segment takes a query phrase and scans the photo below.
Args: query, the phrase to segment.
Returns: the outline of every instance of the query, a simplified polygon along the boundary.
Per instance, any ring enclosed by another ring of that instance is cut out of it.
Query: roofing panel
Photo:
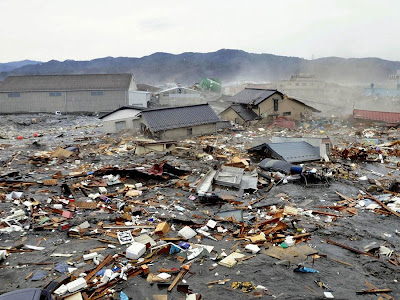
[[[228,99],[227,101],[235,103],[248,104],[252,102],[256,105],[257,105],[267,98],[274,94],[275,93],[281,93],[276,90],[259,89],[251,88],[245,88],[245,89]]]
[[[200,125],[220,122],[220,119],[213,110],[208,104],[203,104],[199,105],[175,107],[161,108],[163,109],[146,110],[142,112],[142,116],[146,121],[149,128],[152,132],[156,132],[169,129],[179,128]]]
[[[272,143],[263,143],[249,149],[248,152],[262,152],[266,157],[276,159],[282,160],[286,161],[290,163],[294,163],[310,161],[319,160],[320,158],[319,149],[306,142],[303,141],[299,142],[294,142]]]
[[[16,92],[39,91],[66,91],[89,90],[121,90],[128,89],[133,78],[133,74],[83,74],[79,75],[40,75],[18,76],[8,76],[0,86],[0,92]]]
[[[243,120],[248,121],[252,121],[260,118],[254,111],[250,109],[246,106],[242,104],[233,104],[231,107]]]
[[[107,113],[106,113],[103,115],[98,118],[101,119],[102,119],[117,112],[121,110],[125,110],[129,109],[142,111],[145,108],[136,106],[128,105],[126,106],[119,107],[118,109],[117,109],[111,112]]]
[[[310,144],[306,142],[303,141],[299,142],[274,143],[266,144],[272,151],[276,153],[280,156],[286,161],[291,163],[300,162],[319,160],[320,158],[319,152]]]
[[[376,121],[380,121],[388,123],[395,124],[400,123],[400,113],[396,112],[384,112],[376,111],[362,110],[354,109],[353,112],[353,116],[355,119],[359,119]]]

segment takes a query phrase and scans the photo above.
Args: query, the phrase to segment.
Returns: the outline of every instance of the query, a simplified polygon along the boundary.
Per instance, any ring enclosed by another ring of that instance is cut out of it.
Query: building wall
[[[286,116],[294,120],[301,120],[302,116],[307,119],[312,118],[312,110],[309,108],[299,103],[287,98],[282,99],[281,95],[273,95],[259,105],[258,108],[253,109],[256,113],[263,117],[264,121],[269,121],[268,115],[276,115],[277,117],[282,116]],[[276,112],[274,109],[274,100],[276,97],[278,100],[278,109]],[[285,113],[291,113],[289,114],[283,114]]]
[[[150,102],[151,98],[151,94],[150,92],[136,91],[129,91],[129,105],[138,106],[147,108],[148,106],[148,102]]]
[[[194,126],[167,130],[159,134],[159,138],[167,140],[174,139],[186,138],[190,138],[191,136],[195,136],[207,134],[215,134],[216,132],[216,125],[215,123],[213,124],[209,124]],[[188,134],[188,129],[192,128],[192,135]]]
[[[18,93],[20,97],[9,97],[9,93],[0,93],[0,113],[33,112],[44,112],[53,113],[56,111],[61,111],[62,113],[73,112],[88,112],[111,111],[128,104],[128,92],[123,90],[118,91],[87,91],[57,92],[24,92]],[[57,96],[50,96],[51,93],[58,93]],[[92,96],[92,92],[96,93]]]
[[[222,120],[230,121],[240,125],[244,125],[245,123],[245,122],[232,108],[228,108],[228,109],[221,113],[220,116]],[[239,122],[236,122],[237,121]]]
[[[113,120],[103,121],[103,131],[106,133],[116,133],[122,130],[127,129],[128,129],[135,132],[139,132],[140,130],[139,122],[137,117],[128,117],[130,118],[125,118],[117,120]],[[124,128],[121,128],[121,125],[116,124],[120,122],[125,122],[125,124]]]
[[[206,100],[202,99],[201,94],[200,92],[193,90],[182,88],[177,88],[175,89],[169,90],[164,92],[160,92],[159,97],[159,103],[162,105],[176,106],[189,105],[201,104],[206,103]]]

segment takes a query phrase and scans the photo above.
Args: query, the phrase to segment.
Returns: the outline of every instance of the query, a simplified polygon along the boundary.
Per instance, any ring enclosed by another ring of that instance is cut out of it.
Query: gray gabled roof
[[[128,90],[134,75],[130,74],[83,74],[81,75],[39,75],[17,76],[8,76],[0,86],[0,92],[17,92],[40,91],[71,91],[94,90]]]
[[[159,109],[155,109],[142,111],[142,116],[146,121],[150,131],[155,132],[171,129],[187,127],[220,122],[220,119],[213,110],[208,104],[197,105],[176,107],[171,107]]]
[[[261,117],[256,114],[253,110],[249,109],[246,105],[240,104],[233,104],[233,105],[229,107],[231,108],[245,121],[251,121],[261,119]]]
[[[261,89],[253,88],[245,88],[245,89],[228,99],[227,100],[228,102],[244,104],[248,104],[252,103],[253,105],[257,105],[259,104],[266,99],[276,93],[282,95],[284,95],[282,93],[276,90]]]
[[[297,163],[302,162],[319,160],[320,156],[319,151],[309,143],[302,141],[300,142],[295,142],[273,143],[265,143],[254,147],[248,150],[249,152],[262,151],[267,157],[286,161],[290,163]]]

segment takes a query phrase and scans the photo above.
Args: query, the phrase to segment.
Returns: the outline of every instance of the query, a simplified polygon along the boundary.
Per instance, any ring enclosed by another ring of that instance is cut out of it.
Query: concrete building
[[[177,106],[190,105],[194,105],[206,103],[206,100],[202,98],[201,92],[193,89],[182,87],[176,87],[167,89],[157,92],[155,95],[160,105]]]
[[[306,120],[311,118],[313,112],[319,112],[318,110],[299,101],[293,98],[288,97],[277,90],[272,90],[251,88],[247,88],[227,100],[233,105],[220,114],[221,118],[242,125],[247,122],[253,122],[262,119],[258,122],[264,123],[271,122],[280,116],[285,116],[295,120]]]
[[[330,98],[335,97],[339,95],[341,91],[341,87],[337,84],[332,83],[328,83],[318,79],[315,75],[304,73],[299,73],[301,74],[292,75],[289,80],[281,80],[275,81],[269,84],[268,88],[276,89],[280,91],[285,94],[295,97],[304,98],[318,99],[325,98]]]
[[[103,131],[107,133],[116,133],[123,130],[128,129],[136,132],[140,132],[140,114],[143,109],[142,107],[128,106],[124,106],[115,110],[100,117],[99,119],[101,119],[103,124]]]
[[[0,86],[0,113],[37,112],[46,112],[53,113],[58,110],[62,113],[83,112],[103,112],[112,111],[133,101],[131,92],[136,90],[136,84],[132,74],[86,74],[84,75],[45,75],[13,76],[7,77]]]
[[[214,134],[217,130],[217,124],[221,121],[220,119],[208,104],[203,104],[199,105],[195,105],[178,107],[172,107],[142,111],[140,120],[141,126],[141,131],[147,136],[160,139],[170,140],[208,134]]]

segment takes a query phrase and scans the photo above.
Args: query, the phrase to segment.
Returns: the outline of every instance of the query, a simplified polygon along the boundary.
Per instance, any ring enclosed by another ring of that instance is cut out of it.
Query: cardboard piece
[[[307,245],[298,245],[300,246],[295,246],[287,248],[278,247],[278,246],[275,247],[271,247],[263,251],[262,252],[262,253],[275,258],[282,260],[287,260],[291,262],[292,263],[297,264],[305,261],[309,255],[317,254],[318,252],[317,250],[312,248]]]
[[[162,222],[158,224],[155,231],[155,234],[160,235],[164,235],[169,232],[170,228],[170,227],[167,222]]]

